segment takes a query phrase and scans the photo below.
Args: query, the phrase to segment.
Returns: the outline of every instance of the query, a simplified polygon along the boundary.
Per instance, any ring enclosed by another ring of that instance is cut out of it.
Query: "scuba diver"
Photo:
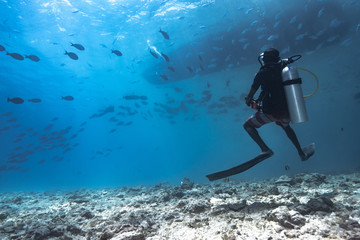
[[[287,67],[287,65],[295,61],[301,57],[300,55],[296,55],[297,59],[295,60],[291,58],[287,59],[281,59],[279,56],[279,51],[273,48],[269,48],[260,55],[258,60],[262,66],[256,75],[250,90],[245,99],[247,105],[252,107],[258,111],[247,119],[243,125],[244,128],[253,140],[257,143],[261,150],[259,157],[266,158],[271,157],[274,153],[264,142],[256,129],[268,123],[274,122],[283,128],[286,134],[296,148],[302,161],[308,160],[314,153],[314,151],[306,151],[302,148],[294,131],[290,126],[290,117],[283,80],[283,69]],[[257,100],[252,99],[261,85],[261,90],[262,90]]]
[[[260,55],[258,59],[261,65],[260,69],[256,75],[250,90],[245,99],[247,105],[257,110],[255,114],[248,118],[243,125],[246,131],[259,146],[262,152],[257,156],[235,167],[206,175],[209,180],[212,181],[228,177],[245,171],[249,169],[273,155],[273,151],[266,145],[259,135],[257,129],[267,123],[274,122],[283,128],[289,138],[296,148],[302,161],[308,160],[315,153],[315,143],[310,144],[302,148],[294,131],[290,126],[290,122],[295,123],[300,123],[308,120],[307,114],[305,106],[304,98],[312,95],[317,91],[318,87],[311,95],[303,96],[301,85],[302,81],[296,69],[301,69],[288,65],[301,58],[301,55],[296,55],[286,59],[279,58],[279,51],[273,48],[269,48]],[[261,85],[262,90],[257,100],[252,99]],[[315,75],[313,74],[316,80],[318,81]],[[308,70],[302,69],[309,72]]]

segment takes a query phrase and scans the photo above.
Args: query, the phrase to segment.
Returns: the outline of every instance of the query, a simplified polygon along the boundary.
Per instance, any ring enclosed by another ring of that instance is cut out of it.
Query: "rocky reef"
[[[121,240],[162,239],[212,239],[217,240],[256,239],[337,239],[360,240],[360,173],[336,175],[313,174],[300,174],[265,180],[239,181],[229,180],[206,184],[194,184],[187,178],[177,186],[164,183],[153,186],[126,187],[101,189],[85,189],[69,192],[60,191],[0,193],[0,239],[60,239],[64,240],[77,239]]]

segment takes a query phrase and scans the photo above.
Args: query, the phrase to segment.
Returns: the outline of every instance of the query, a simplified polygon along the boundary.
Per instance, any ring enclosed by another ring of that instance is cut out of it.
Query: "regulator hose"
[[[297,67],[296,68],[296,69],[308,72],[309,73],[315,78],[317,84],[316,88],[311,94],[303,96],[305,98],[311,97],[312,96],[318,91],[319,87],[319,81],[317,77],[314,73],[309,70],[303,68]]]

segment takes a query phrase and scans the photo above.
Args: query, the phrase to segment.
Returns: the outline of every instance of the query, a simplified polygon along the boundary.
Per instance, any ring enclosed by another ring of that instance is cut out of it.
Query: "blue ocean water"
[[[312,71],[319,78],[320,87],[314,96],[305,99],[310,121],[293,126],[302,145],[316,142],[316,153],[308,162],[301,162],[296,150],[279,127],[274,124],[263,126],[259,133],[275,153],[274,157],[233,178],[264,178],[303,172],[350,172],[360,170],[359,127],[360,88],[358,63],[360,36],[360,2],[355,0],[311,0],[281,1],[261,0],[242,1],[228,0],[224,1],[206,0],[197,1],[163,0],[145,1],[48,0],[21,1],[0,0],[0,170],[0,191],[67,189],[132,185],[146,185],[167,182],[178,184],[185,177],[199,183],[208,182],[204,175],[235,166],[256,156],[260,150],[243,129],[242,124],[254,111],[245,105],[244,99],[259,68],[258,55],[269,47],[279,48],[283,58],[298,54],[303,56],[295,65]],[[301,71],[304,93],[312,93],[317,83],[311,74]],[[24,99],[23,103],[17,104],[18,98]]]

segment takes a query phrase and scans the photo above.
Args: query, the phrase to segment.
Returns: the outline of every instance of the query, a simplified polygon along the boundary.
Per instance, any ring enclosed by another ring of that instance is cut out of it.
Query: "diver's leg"
[[[297,137],[293,129],[292,129],[289,124],[288,126],[282,128],[285,130],[285,131],[288,137],[296,148],[301,159],[303,161],[307,160],[309,158],[304,152],[301,147]]]
[[[262,154],[268,154],[273,155],[273,153],[271,149],[266,145],[258,133],[258,132],[255,127],[251,125],[247,120],[243,125],[244,128],[250,136],[258,145],[261,149],[262,150]]]

